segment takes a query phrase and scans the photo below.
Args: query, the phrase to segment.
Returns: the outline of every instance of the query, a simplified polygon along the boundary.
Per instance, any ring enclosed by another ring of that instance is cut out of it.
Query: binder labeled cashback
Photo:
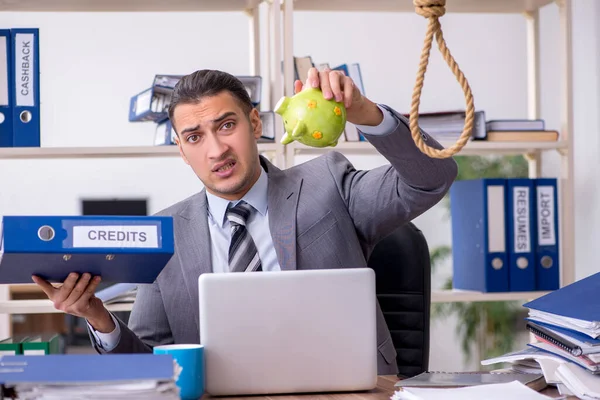
[[[13,126],[13,147],[40,147],[40,93],[39,70],[39,29],[35,28],[27,29],[12,29],[12,45],[14,68],[12,87],[14,91]]]
[[[5,216],[0,219],[0,283],[32,283],[31,276],[36,275],[52,282],[63,282],[72,271],[80,274],[87,273],[101,276],[104,282],[127,283],[152,283],[170,260],[174,252],[173,217],[163,216]]]
[[[486,178],[484,179],[462,180],[454,182],[450,190],[450,197],[452,221],[452,250],[454,267],[453,282],[453,289],[474,290],[484,292],[502,292],[509,291],[509,269],[508,264],[505,222],[506,208],[506,180],[500,178],[494,179]]]

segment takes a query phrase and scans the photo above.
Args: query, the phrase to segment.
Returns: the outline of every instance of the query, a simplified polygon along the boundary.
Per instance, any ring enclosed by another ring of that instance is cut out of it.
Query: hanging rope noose
[[[409,123],[412,136],[418,148],[425,154],[433,158],[449,158],[460,151],[470,139],[474,120],[474,105],[470,87],[466,79],[456,63],[446,45],[438,18],[444,15],[446,0],[412,0],[417,14],[429,19],[428,28],[426,34],[415,86],[413,92]],[[465,125],[459,138],[453,146],[440,150],[430,147],[423,142],[418,124],[420,98],[432,43],[434,35],[444,59],[454,74],[462,88],[465,95],[466,107]]]

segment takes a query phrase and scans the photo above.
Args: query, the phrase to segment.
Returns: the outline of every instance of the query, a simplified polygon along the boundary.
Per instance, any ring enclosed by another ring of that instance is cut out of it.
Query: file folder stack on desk
[[[600,301],[598,295],[600,291],[600,273],[598,273],[573,283],[530,302],[523,306],[529,309],[527,328],[538,338],[539,342],[530,345],[534,347],[552,353],[577,364],[591,373],[600,374]]]
[[[123,354],[107,355],[88,354],[84,355],[50,355],[42,357],[18,356],[5,356],[1,358],[0,381],[6,398],[15,394],[20,399],[40,400],[45,399],[77,400],[82,399],[110,399],[179,400],[179,390],[176,383],[178,367],[171,355],[135,354]]]
[[[562,394],[569,394],[588,399],[600,399],[600,296],[600,273],[596,273],[523,305],[530,310],[526,322],[526,326],[536,339],[527,349],[507,354],[491,359],[482,361],[483,366],[501,362],[509,362],[518,367],[528,360],[535,360],[540,366],[548,383],[557,385]]]
[[[158,216],[7,216],[0,219],[0,283],[6,284],[31,283],[33,274],[52,282],[63,282],[71,272],[82,274],[87,272],[95,276],[101,276],[103,282],[126,283],[152,283],[170,260],[174,252],[173,217]]]

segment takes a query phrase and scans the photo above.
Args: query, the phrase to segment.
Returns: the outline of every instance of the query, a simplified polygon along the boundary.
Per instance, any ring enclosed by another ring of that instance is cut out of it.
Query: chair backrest
[[[398,374],[407,378],[428,370],[429,363],[430,317],[431,291],[431,265],[428,245],[422,232],[413,223],[407,223],[396,230],[377,244],[369,258],[368,266],[376,272],[376,283],[377,297],[392,337],[392,341],[397,352]]]

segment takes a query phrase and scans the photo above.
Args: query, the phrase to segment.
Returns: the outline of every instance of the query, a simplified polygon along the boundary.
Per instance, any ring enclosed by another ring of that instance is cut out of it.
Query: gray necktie
[[[228,259],[231,272],[249,272],[262,270],[261,261],[255,244],[246,226],[246,222],[252,211],[252,206],[242,201],[234,207],[228,209],[226,215],[231,225],[231,240],[229,250],[229,255]]]

